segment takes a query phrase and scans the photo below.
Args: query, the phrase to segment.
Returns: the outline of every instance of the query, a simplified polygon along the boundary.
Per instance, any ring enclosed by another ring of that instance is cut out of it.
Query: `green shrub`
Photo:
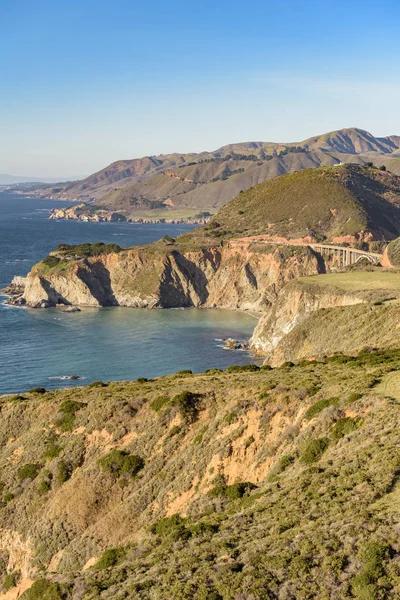
[[[246,494],[257,487],[257,486],[250,482],[238,482],[227,486],[223,478],[210,490],[209,495],[216,497],[218,496],[228,498],[232,500],[240,499]]]
[[[110,453],[99,460],[99,465],[106,471],[117,477],[124,475],[128,475],[134,478],[140,470],[144,468],[144,459],[137,455],[131,455],[127,452],[114,449],[110,451]]]
[[[150,405],[153,410],[157,412],[160,412],[169,402],[170,404],[171,398],[168,396],[161,396],[157,398],[156,398],[152,401]]]
[[[311,464],[318,461],[328,446],[328,442],[327,438],[310,439],[301,456],[301,461],[306,464]]]
[[[356,392],[352,392],[347,398],[346,402],[350,404],[362,398],[363,394]]]
[[[192,536],[196,537],[214,533],[218,532],[219,528],[218,524],[213,524],[205,522],[200,522],[190,527],[190,531],[192,535]]]
[[[70,463],[63,460],[62,460],[58,463],[57,468],[57,470],[56,479],[59,484],[62,484],[69,480],[71,476],[73,471],[73,467]]]
[[[37,387],[30,390],[29,391],[30,393],[37,394],[44,394],[48,391],[45,388],[41,387]]]
[[[198,409],[198,402],[200,398],[200,394],[193,393],[189,391],[184,391],[172,398],[172,403],[177,406],[180,413],[184,421],[188,424],[193,423],[197,419],[199,410]]]
[[[236,413],[232,411],[232,412],[227,413],[224,418],[224,422],[229,425],[232,424],[237,421],[238,418]]]
[[[3,498],[3,502],[6,503],[6,504],[14,499],[14,494],[12,493],[6,493]]]
[[[108,383],[105,383],[101,381],[95,381],[87,385],[87,388],[91,389],[92,388],[103,388],[108,386]]]
[[[20,572],[18,572],[14,571],[14,572],[6,574],[3,581],[3,585],[2,587],[4,592],[6,592],[12,588],[16,586],[20,578]]]
[[[24,396],[20,395],[15,395],[11,397],[8,399],[12,402],[19,402],[27,400],[28,399]]]
[[[163,238],[164,241],[171,244],[175,243],[175,238],[174,238],[167,234]]]
[[[61,451],[61,447],[52,440],[47,443],[44,454],[44,458],[49,459],[57,458]]]
[[[227,368],[226,371],[227,373],[231,373],[252,372],[256,372],[260,370],[260,367],[255,364],[251,363],[252,364],[242,365],[233,365]]]
[[[332,432],[332,436],[334,440],[338,440],[348,434],[357,429],[357,422],[355,419],[348,417],[343,417],[338,419],[333,428]]]
[[[338,398],[330,398],[326,399],[322,399],[318,401],[306,410],[304,417],[306,420],[310,420],[316,416],[326,408],[330,406],[334,406],[338,404]]]
[[[163,538],[169,538],[173,540],[183,539],[187,539],[191,536],[191,532],[186,528],[186,524],[187,520],[183,518],[178,514],[175,514],[170,517],[166,517],[160,520],[151,527],[151,532]]]
[[[69,431],[73,428],[75,420],[75,416],[77,412],[86,406],[86,403],[79,402],[72,400],[67,400],[61,404],[60,408],[61,416],[54,422],[57,428],[64,432]]]
[[[363,564],[359,575],[355,577],[351,580],[351,586],[354,597],[360,600],[377,600],[381,598],[385,598],[384,591],[380,585],[381,581],[384,586],[384,579],[386,574],[385,565],[387,564],[390,554],[390,546],[382,543],[370,542],[365,547],[362,556]]]
[[[66,600],[69,595],[68,593],[69,589],[65,586],[59,584],[55,582],[51,582],[45,579],[41,579],[36,581],[31,588],[24,592],[25,593],[21,596],[21,600]]]
[[[93,567],[93,569],[97,570],[106,569],[114,566],[121,562],[125,556],[126,552],[123,547],[118,547],[116,548],[112,548],[105,550],[101,557]]]
[[[42,495],[46,494],[47,493],[51,490],[51,484],[49,480],[43,480],[38,484],[38,488],[37,489],[39,494]]]
[[[286,470],[294,461],[294,457],[291,455],[283,455],[280,460],[279,463],[279,471],[282,472]]]
[[[57,266],[61,261],[59,257],[49,255],[42,260],[42,264],[49,268],[53,268]]]
[[[144,383],[149,382],[149,379],[145,377],[140,377],[136,379],[136,383]]]
[[[102,242],[97,242],[92,244],[88,243],[85,243],[78,245],[60,244],[57,249],[61,253],[66,256],[71,257],[85,258],[121,252],[122,248],[118,245],[114,243],[106,244]]]
[[[32,479],[32,480],[36,478],[41,468],[40,464],[27,464],[19,468],[17,474],[18,474],[18,478],[22,481],[28,479]]]

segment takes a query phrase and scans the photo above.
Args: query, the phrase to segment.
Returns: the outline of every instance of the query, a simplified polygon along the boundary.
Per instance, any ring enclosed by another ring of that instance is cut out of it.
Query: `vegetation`
[[[400,213],[397,207],[390,202],[389,189],[397,196],[400,191],[400,183],[396,177],[367,166],[346,165],[338,167],[323,167],[316,169],[308,169],[277,177],[246,190],[220,209],[215,217],[204,227],[185,236],[198,237],[238,237],[268,233],[270,235],[288,238],[299,238],[311,235],[317,241],[331,240],[335,236],[354,235],[362,231],[371,231],[376,239],[391,238],[400,234]]]
[[[32,551],[27,560],[39,580],[23,595],[24,599],[72,600],[79,594],[86,600],[130,599],[147,600],[210,598],[226,600],[278,598],[284,600],[373,598],[394,600],[399,596],[400,548],[396,533],[400,525],[398,506],[400,461],[398,437],[400,382],[400,350],[365,350],[354,356],[337,355],[284,368],[161,377],[149,382],[111,382],[105,387],[86,387],[27,394],[25,402],[14,402],[10,396],[1,397],[0,458],[3,501],[0,505],[0,528],[22,533],[17,546],[23,551],[26,538]],[[62,412],[75,415],[72,429],[56,431],[55,423]],[[59,561],[56,574],[46,568],[56,554]],[[7,565],[10,551],[6,548],[0,557]],[[56,445],[45,462],[44,455]]]
[[[100,459],[99,463],[102,468],[106,471],[117,477],[124,475],[128,475],[134,478],[140,470],[144,467],[144,459],[136,455],[131,455],[127,452],[113,449],[109,454]]]

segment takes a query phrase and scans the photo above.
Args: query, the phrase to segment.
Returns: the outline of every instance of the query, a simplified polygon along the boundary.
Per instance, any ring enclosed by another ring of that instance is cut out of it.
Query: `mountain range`
[[[362,129],[350,128],[312,137],[300,142],[288,143],[250,142],[230,144],[211,152],[180,154],[166,154],[118,161],[80,181],[44,188],[43,193],[59,199],[76,200],[90,203],[95,207],[117,211],[129,216],[144,210],[165,208],[203,210],[216,210],[243,191],[257,184],[283,174],[318,166],[329,166],[345,163],[365,164],[372,161],[377,167],[385,165],[388,170],[400,175],[400,136],[376,137]]]

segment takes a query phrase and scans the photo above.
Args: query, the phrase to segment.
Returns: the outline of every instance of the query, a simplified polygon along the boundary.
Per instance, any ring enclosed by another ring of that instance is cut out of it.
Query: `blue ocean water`
[[[159,376],[183,369],[199,372],[211,367],[225,368],[232,364],[243,364],[253,361],[247,352],[232,352],[223,348],[220,340],[225,337],[248,340],[256,323],[254,317],[233,311],[187,309],[183,310],[146,310],[126,308],[85,308],[79,313],[65,313],[57,309],[40,310],[9,307],[4,304],[5,298],[0,298],[0,394],[19,392],[39,386],[49,389],[70,386],[78,383],[65,378],[74,375],[81,376],[83,385],[95,380],[124,380]],[[26,275],[32,266],[60,243],[115,242],[124,247],[149,243],[167,235],[176,236],[193,228],[188,225],[179,225],[111,223],[83,223],[72,221],[49,221],[48,212],[52,206],[63,206],[68,203],[29,198],[0,192],[0,288],[10,282],[14,275]]]

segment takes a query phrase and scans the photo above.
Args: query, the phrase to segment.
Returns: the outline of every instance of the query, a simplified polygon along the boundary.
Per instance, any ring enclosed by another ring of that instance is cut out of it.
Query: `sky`
[[[240,141],[299,141],[314,135],[346,127],[359,127],[379,136],[400,134],[400,0],[373,0],[203,0],[199,2],[155,0],[144,2],[131,0],[0,0],[0,173],[37,177],[76,178],[96,171],[116,160],[174,152],[197,152]]]

